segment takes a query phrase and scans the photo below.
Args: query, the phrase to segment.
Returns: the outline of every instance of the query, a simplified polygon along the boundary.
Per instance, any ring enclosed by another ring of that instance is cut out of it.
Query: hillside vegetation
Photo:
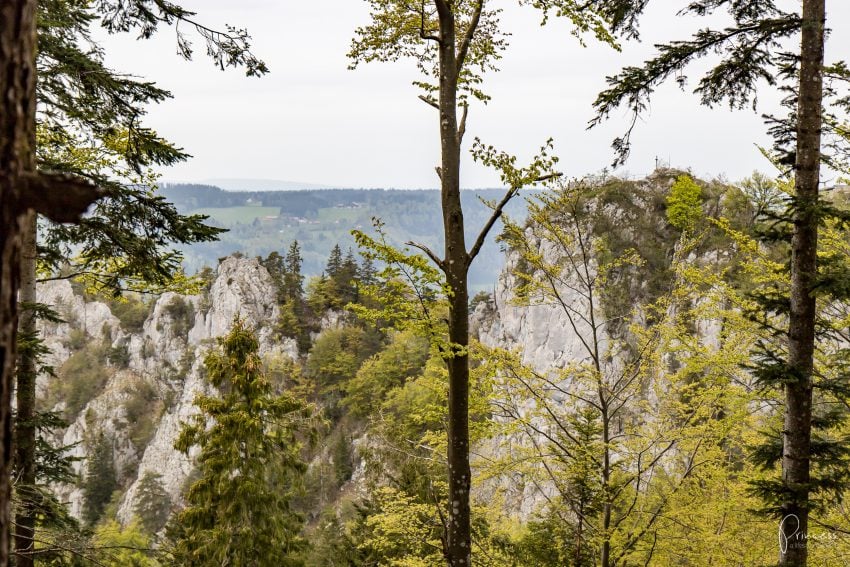
[[[435,190],[345,189],[282,191],[227,191],[211,186],[182,184],[167,184],[162,187],[162,194],[184,214],[201,214],[210,216],[210,224],[229,230],[216,241],[182,248],[188,272],[193,272],[204,266],[214,266],[219,258],[237,252],[252,256],[265,256],[280,248],[280,244],[297,240],[302,247],[303,269],[306,275],[319,275],[333,246],[338,244],[345,250],[356,247],[351,230],[370,230],[375,217],[383,222],[390,242],[398,246],[412,239],[436,249],[442,248],[442,220],[436,212],[439,207],[439,192]],[[469,283],[477,290],[490,289],[502,264],[497,244],[489,241],[482,251],[482,258],[473,268]],[[463,200],[471,232],[485,223],[491,210],[484,201],[492,201],[500,198],[503,191],[498,189],[464,191]],[[525,201],[517,198],[506,210],[507,215],[520,220],[525,216]],[[528,190],[527,195],[531,196],[536,192]]]

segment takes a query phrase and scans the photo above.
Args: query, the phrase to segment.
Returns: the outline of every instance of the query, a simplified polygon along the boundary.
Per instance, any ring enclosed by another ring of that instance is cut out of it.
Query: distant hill
[[[298,240],[302,249],[305,275],[318,275],[323,271],[330,250],[338,242],[343,249],[356,248],[351,232],[352,228],[371,232],[373,218],[378,216],[385,224],[385,229],[393,244],[400,245],[410,240],[420,242],[440,251],[442,247],[442,227],[439,192],[435,190],[359,189],[307,189],[299,191],[227,191],[217,186],[197,184],[165,184],[160,188],[165,197],[176,205],[181,213],[203,214],[210,217],[210,223],[229,230],[218,242],[197,244],[183,250],[189,271],[194,271],[205,265],[215,266],[218,259],[238,251],[250,256],[265,256],[275,250],[284,252],[293,240]],[[492,289],[504,259],[494,238],[502,229],[498,224],[472,268],[469,285],[475,290]],[[503,194],[503,189],[464,190],[462,198],[469,239],[489,219],[490,210],[481,200],[498,200]],[[526,204],[524,199],[518,197],[506,209],[508,216],[517,219],[525,218]]]
[[[205,180],[204,183],[211,185],[216,186],[228,191],[285,191],[311,189],[325,189],[331,187],[321,184],[309,183],[294,181],[267,179],[258,179],[222,178]]]

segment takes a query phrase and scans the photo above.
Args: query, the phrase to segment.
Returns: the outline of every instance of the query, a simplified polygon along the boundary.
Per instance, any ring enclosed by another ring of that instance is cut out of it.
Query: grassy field
[[[198,214],[207,215],[212,219],[229,226],[236,223],[251,223],[254,219],[269,216],[277,216],[279,213],[279,207],[247,206],[239,206],[237,207],[211,208],[202,208],[191,211],[191,214]]]

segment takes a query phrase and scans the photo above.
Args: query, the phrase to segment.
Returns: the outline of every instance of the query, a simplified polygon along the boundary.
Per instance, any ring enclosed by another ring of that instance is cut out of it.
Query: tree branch
[[[466,130],[466,125],[468,113],[469,106],[468,102],[464,101],[463,106],[463,111],[461,119],[459,125],[457,134],[458,144],[459,145],[461,144]]]
[[[425,0],[422,0],[420,6],[420,37],[424,40],[436,41],[438,44],[441,40],[440,36],[425,31]]]
[[[423,244],[412,241],[408,241],[406,244],[422,251],[439,267],[442,269],[444,265],[444,263],[430,248]]]
[[[479,233],[477,238],[472,248],[467,256],[467,263],[470,264],[478,254],[485,241],[487,236],[495,223],[502,215],[504,208],[508,203],[519,191],[523,187],[511,187],[506,193],[496,207],[487,222]],[[556,178],[561,177],[562,173],[553,173],[537,177],[533,183],[541,182]]]
[[[418,95],[418,98],[430,106],[438,110],[439,110],[439,106],[437,102],[432,98],[426,95]]]
[[[456,74],[459,75],[461,70],[463,67],[471,43],[478,26],[482,12],[485,0],[478,0],[468,28],[467,29],[457,55],[456,60]]]
[[[77,222],[93,202],[104,196],[105,192],[82,178],[65,174],[38,172],[28,172],[21,177],[23,188],[21,199],[21,204],[26,208],[30,208],[58,223],[68,223]]]

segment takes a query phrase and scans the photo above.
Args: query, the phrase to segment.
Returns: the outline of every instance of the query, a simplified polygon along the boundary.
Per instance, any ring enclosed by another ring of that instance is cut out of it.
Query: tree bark
[[[0,9],[0,125],[0,567],[6,567],[9,561],[10,515],[12,448],[11,392],[16,360],[16,333],[18,321],[17,300],[20,272],[21,237],[25,210],[21,202],[21,181],[27,172],[34,172],[34,150],[32,142],[35,125],[35,63],[36,35],[35,20],[36,0],[4,0]]]
[[[468,335],[468,300],[467,277],[469,266],[469,256],[466,249],[463,214],[460,197],[460,145],[457,116],[458,64],[456,52],[456,19],[449,2],[437,1],[440,26],[439,57],[439,125],[441,145],[441,199],[445,244],[445,253],[442,267],[451,291],[449,299],[449,339],[451,346],[447,358],[449,387],[448,400],[448,449],[447,454],[449,494],[449,510],[445,549],[446,562],[452,567],[468,567],[471,563],[470,496],[471,474],[469,460],[468,398],[469,394]]]
[[[90,184],[72,177],[37,173],[35,167],[36,66],[36,0],[4,0],[0,5],[0,116],[0,567],[6,567],[9,563],[12,448],[12,422],[11,399],[15,366],[17,361],[18,292],[20,286],[21,248],[26,218],[30,210],[41,212],[57,222],[73,222],[102,194]]]
[[[16,412],[14,430],[16,493],[18,497],[18,506],[15,518],[14,543],[16,567],[34,567],[33,557],[35,530],[34,504],[36,479],[35,457],[36,431],[34,421],[35,413],[36,380],[37,374],[35,356],[30,352],[21,352],[17,367]],[[36,337],[36,319],[34,311],[30,306],[36,303],[37,215],[31,210],[26,217],[22,240],[21,285],[19,300],[25,306],[20,310],[19,335],[30,337]]]
[[[790,374],[785,390],[786,409],[784,427],[782,466],[786,497],[782,505],[780,565],[805,566],[807,562],[812,406],[812,381],[815,335],[816,302],[812,291],[817,269],[819,171],[821,154],[825,9],[825,0],[803,0],[797,128],[795,177],[796,203],[792,243],[788,365]]]

